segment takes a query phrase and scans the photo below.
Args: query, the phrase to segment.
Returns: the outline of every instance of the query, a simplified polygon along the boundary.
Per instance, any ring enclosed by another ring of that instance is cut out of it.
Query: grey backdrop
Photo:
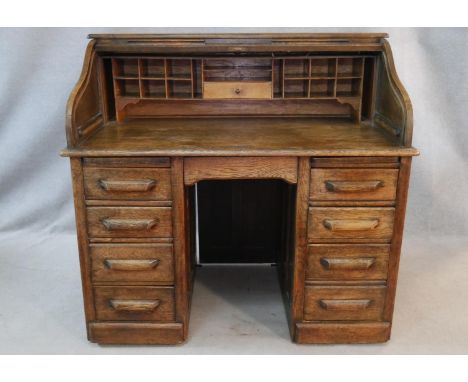
[[[414,159],[402,260],[391,341],[385,344],[361,346],[299,346],[290,342],[284,311],[274,271],[265,267],[237,270],[201,268],[197,271],[191,315],[189,343],[179,347],[100,347],[86,341],[68,159],[59,157],[59,152],[65,145],[64,118],[67,97],[78,79],[87,42],[86,35],[92,32],[142,31],[133,29],[0,29],[0,345],[0,353],[170,353],[247,354],[310,353],[327,354],[463,353],[468,353],[468,327],[465,322],[468,312],[468,201],[468,128],[466,120],[468,53],[468,29],[351,29],[355,31],[389,31],[398,73],[412,98],[414,109],[414,146],[421,150],[422,155]],[[208,32],[214,29],[157,30],[144,29],[143,31],[179,32]],[[324,31],[315,29],[300,28],[295,31]],[[347,29],[330,29],[330,31],[351,31]]]
[[[213,32],[214,28],[192,29],[82,28],[52,29],[0,29],[0,44],[0,232],[24,229],[50,232],[73,231],[74,225],[68,160],[57,155],[65,145],[64,116],[67,98],[80,73],[88,33],[95,32],[149,31],[172,32],[200,31]],[[414,109],[414,146],[420,149],[422,155],[414,159],[406,229],[406,233],[429,235],[468,235],[468,148],[468,129],[466,116],[468,97],[468,29],[449,29],[363,28],[343,29],[331,28],[330,31],[389,31],[398,73],[412,100]],[[261,31],[323,31],[323,29],[308,28],[286,29],[272,28]],[[250,31],[255,29],[229,29],[224,31]]]

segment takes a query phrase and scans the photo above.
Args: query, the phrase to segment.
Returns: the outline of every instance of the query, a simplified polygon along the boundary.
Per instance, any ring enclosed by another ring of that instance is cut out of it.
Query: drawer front
[[[91,199],[116,199],[125,200],[129,199],[136,200],[171,200],[170,169],[134,168],[102,168],[84,167],[84,181],[86,198]]]
[[[87,207],[88,232],[90,237],[172,237],[172,232],[171,207]]]
[[[384,280],[387,278],[388,264],[390,245],[374,245],[370,244],[364,245],[336,244],[335,245],[325,244],[308,245],[308,257],[306,271],[306,278],[316,280]]]
[[[97,319],[109,321],[115,320],[134,321],[173,321],[175,317],[174,308],[174,289],[171,287],[94,287],[96,315]]]
[[[396,190],[398,174],[398,169],[321,169],[311,169],[311,175],[310,198],[314,200],[333,201],[342,201],[353,200],[360,201],[365,200],[374,201],[378,200],[385,201],[394,200],[396,196]]]
[[[95,282],[172,282],[174,279],[174,274],[173,253],[171,244],[127,244],[123,245],[119,244],[94,244],[90,246],[90,250],[92,273],[92,280]]]
[[[209,99],[272,99],[272,87],[271,82],[240,82],[222,81],[220,82],[205,82],[204,85],[203,97]]]
[[[319,240],[363,239],[385,241],[390,241],[393,233],[394,208],[338,208],[332,207],[328,208],[316,207],[311,207],[309,212],[308,237],[310,241]]]
[[[304,319],[308,321],[347,320],[380,320],[383,312],[386,288],[383,286],[364,286],[360,287],[332,286],[307,286],[305,292]]]

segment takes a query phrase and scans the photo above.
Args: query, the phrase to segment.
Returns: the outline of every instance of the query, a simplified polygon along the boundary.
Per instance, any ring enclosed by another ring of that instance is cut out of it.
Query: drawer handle
[[[331,219],[324,219],[323,224],[328,230],[335,231],[362,231],[374,229],[378,226],[380,220],[376,218],[374,219],[339,219],[335,220]]]
[[[374,264],[376,259],[373,256],[368,258],[321,258],[320,262],[323,267],[328,270],[367,270],[371,268]]]
[[[240,94],[241,93],[241,89],[240,88],[236,88],[235,90],[235,94]]]
[[[119,219],[105,218],[100,220],[107,230],[150,230],[158,223],[158,219]]]
[[[337,300],[320,300],[319,303],[321,308],[330,311],[349,311],[364,310],[368,308],[371,304],[371,300],[367,299],[352,299],[348,300],[342,299],[344,300],[335,299]]]
[[[361,192],[371,192],[376,190],[384,185],[383,181],[378,180],[362,181],[335,181],[327,180],[325,184],[327,191],[340,193],[340,192],[344,193]]]
[[[108,259],[104,259],[104,265],[109,269],[120,271],[144,271],[153,269],[157,267],[160,262],[160,259],[152,259],[130,260]]]
[[[117,300],[111,299],[113,300],[109,300],[109,303],[112,308],[117,311],[128,312],[150,312],[155,310],[160,304],[160,300]]]
[[[104,190],[110,192],[147,192],[154,188],[156,184],[156,180],[151,179],[133,180],[114,180],[100,179],[98,182],[99,186]]]

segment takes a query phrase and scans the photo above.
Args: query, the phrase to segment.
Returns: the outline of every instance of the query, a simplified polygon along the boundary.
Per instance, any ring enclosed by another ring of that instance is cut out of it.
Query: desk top
[[[300,117],[240,117],[233,118],[206,117],[202,118],[158,118],[134,120],[122,123],[109,123],[94,133],[86,140],[75,147],[68,148],[61,153],[66,156],[249,156],[409,156],[418,155],[418,151],[411,147],[402,147],[395,136],[382,129],[375,128],[343,119]]]

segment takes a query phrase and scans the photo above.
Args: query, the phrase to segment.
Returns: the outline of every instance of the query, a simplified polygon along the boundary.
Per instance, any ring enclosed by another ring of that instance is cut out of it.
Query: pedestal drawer
[[[304,319],[308,321],[345,320],[380,320],[383,312],[386,288],[383,286],[354,286],[350,287],[346,286],[307,286],[305,292]]]
[[[318,241],[350,239],[361,239],[381,241],[390,241],[393,233],[393,225],[395,208],[340,208],[332,207],[328,208],[316,207],[311,207],[309,211],[308,235],[309,241],[319,240]]]
[[[90,246],[90,251],[93,282],[172,282],[174,278],[173,249],[171,244],[94,244]]]
[[[172,220],[171,207],[87,207],[88,231],[90,237],[172,237]]]
[[[316,280],[384,280],[387,278],[388,264],[390,245],[369,244],[363,245],[341,244],[314,244],[308,246],[308,257],[306,271],[306,278]]]
[[[98,320],[104,320],[111,321],[115,320],[124,321],[174,321],[174,287],[128,287],[94,287],[96,315]]]
[[[170,169],[166,168],[155,169],[151,168],[106,168],[84,167],[84,181],[86,198],[90,199],[151,200],[171,200],[171,193]]]
[[[317,168],[311,170],[311,176],[310,197],[312,200],[333,201],[361,201],[365,200],[372,201],[390,201],[395,199],[398,174],[398,169],[323,169]]]

